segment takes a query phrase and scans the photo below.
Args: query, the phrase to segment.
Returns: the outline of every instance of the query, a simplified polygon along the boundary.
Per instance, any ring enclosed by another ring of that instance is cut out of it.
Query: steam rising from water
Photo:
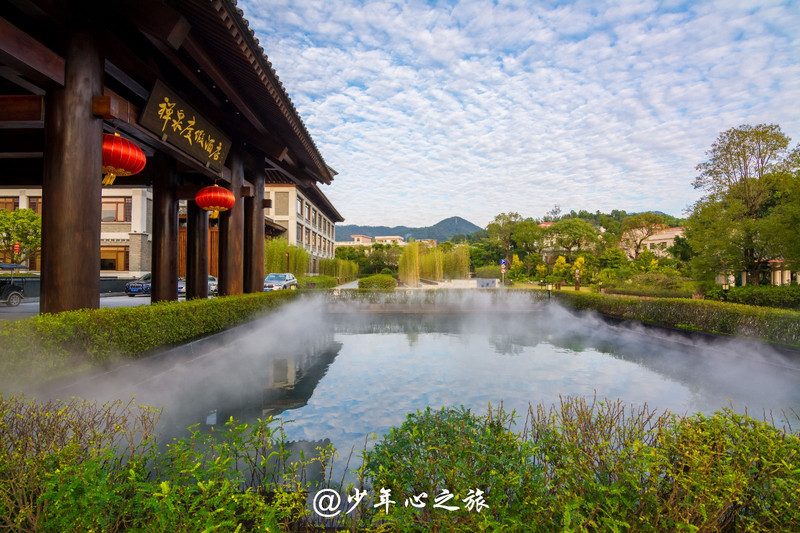
[[[534,294],[498,291],[420,291],[375,297],[371,301],[355,300],[348,292],[332,298],[306,297],[256,321],[197,345],[195,352],[165,354],[131,364],[57,390],[39,391],[37,396],[64,397],[75,395],[102,401],[136,395],[136,402],[164,407],[164,436],[178,435],[191,424],[222,423],[230,416],[251,421],[272,413],[295,421],[286,427],[290,438],[314,441],[330,438],[341,453],[361,447],[368,432],[381,433],[402,422],[406,413],[429,406],[464,405],[482,413],[489,402],[525,413],[528,403],[553,403],[561,395],[584,395],[614,398],[680,413],[697,411],[712,412],[732,402],[734,409],[760,416],[763,410],[772,410],[780,422],[780,410],[800,409],[800,359],[784,356],[768,346],[739,340],[698,340],[676,333],[640,326],[612,326],[593,314],[578,316]]]

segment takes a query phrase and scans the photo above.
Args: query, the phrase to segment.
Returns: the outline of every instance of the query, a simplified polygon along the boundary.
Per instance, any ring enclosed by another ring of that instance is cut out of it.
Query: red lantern
[[[104,175],[102,185],[112,185],[116,176],[127,176],[135,174],[141,171],[144,167],[146,163],[146,157],[142,150],[134,143],[116,134],[103,134],[103,148],[102,171]]]
[[[202,189],[197,193],[195,199],[198,206],[203,209],[211,212],[211,218],[217,218],[219,211],[226,211],[233,207],[236,199],[233,193],[227,189],[214,184],[213,186],[209,186]]]

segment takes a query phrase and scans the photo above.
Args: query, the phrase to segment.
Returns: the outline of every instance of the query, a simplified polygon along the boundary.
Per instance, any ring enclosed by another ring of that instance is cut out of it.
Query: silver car
[[[297,289],[297,279],[290,273],[271,273],[264,279],[264,291],[280,290],[287,289]]]

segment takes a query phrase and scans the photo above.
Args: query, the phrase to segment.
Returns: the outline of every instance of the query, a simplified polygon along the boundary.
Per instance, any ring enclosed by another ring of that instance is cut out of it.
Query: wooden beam
[[[65,64],[64,59],[32,37],[15,26],[0,16],[0,63],[5,63],[38,82],[50,85],[55,84],[63,87],[65,78]]]
[[[182,14],[174,10],[158,0],[137,0],[121,2],[118,0],[115,6],[121,16],[134,24],[142,31],[150,34],[165,42],[175,50],[179,49],[191,29],[189,22]]]
[[[254,189],[252,185],[243,185],[240,190],[240,197],[250,198],[254,197]]]
[[[225,94],[228,98],[256,129],[261,135],[267,135],[267,129],[256,114],[250,107],[241,95],[239,91],[232,85],[228,74],[221,71],[215,64],[205,51],[196,41],[191,34],[185,40],[183,44],[184,48]]]
[[[261,202],[263,202],[263,208],[271,208],[272,206],[272,200],[270,199],[265,199]]]
[[[44,118],[44,97],[37,95],[0,95],[0,122],[43,122]]]
[[[139,110],[129,102],[106,88],[103,96],[95,96],[93,100],[93,115],[101,117],[107,120],[120,120],[126,123],[135,123]]]

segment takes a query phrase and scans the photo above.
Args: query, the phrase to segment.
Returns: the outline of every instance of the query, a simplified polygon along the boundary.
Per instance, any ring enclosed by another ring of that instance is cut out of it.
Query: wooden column
[[[209,257],[208,253],[209,235],[209,217],[208,212],[198,207],[195,201],[187,200],[187,243],[186,295],[187,299],[200,298],[207,298],[208,293]]]
[[[153,226],[151,302],[177,300],[178,232],[178,206],[176,190],[177,182],[177,177],[174,160],[159,153],[154,159],[155,167],[155,173],[153,185]]]
[[[244,281],[244,291],[248,293],[263,292],[264,269],[265,224],[263,203],[265,190],[265,179],[263,171],[259,171],[250,178],[255,190],[254,196],[246,198],[244,204],[245,216]]]
[[[236,202],[230,210],[220,213],[219,224],[219,295],[225,295],[243,294],[244,214],[244,210],[241,192],[244,179],[244,168],[241,156],[237,151],[233,150],[228,157],[231,174],[230,188],[236,198]]]
[[[44,168],[43,174],[42,253],[40,312],[52,313],[83,308],[98,308],[100,285],[101,171],[102,165],[102,120],[92,116],[92,99],[103,92],[103,59],[90,26],[92,20],[77,13],[68,25],[69,31],[66,42],[64,87],[48,91],[46,98]]]

